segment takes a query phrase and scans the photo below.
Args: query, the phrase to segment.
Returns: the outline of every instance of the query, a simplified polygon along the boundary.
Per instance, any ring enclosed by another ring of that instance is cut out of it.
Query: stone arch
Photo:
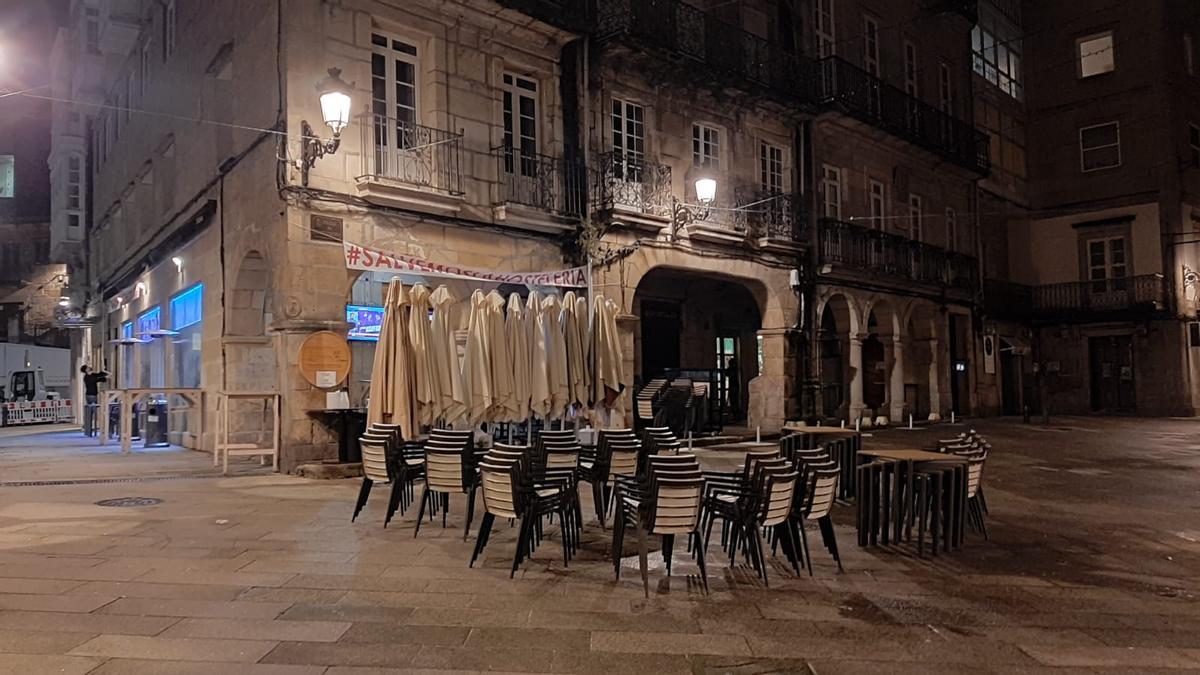
[[[787,328],[794,325],[798,303],[790,285],[790,270],[784,267],[772,268],[752,261],[733,258],[715,258],[673,248],[663,248],[643,244],[624,259],[610,266],[596,270],[594,281],[598,290],[620,303],[625,314],[634,314],[634,294],[645,276],[655,270],[672,269],[717,277],[746,286],[754,297],[765,329]]]
[[[877,297],[865,304],[863,317],[862,348],[863,403],[877,417],[885,416],[893,419],[903,415],[903,369],[896,367],[903,339],[898,319],[901,313],[890,298]]]
[[[693,378],[709,378],[716,391],[710,391],[710,399],[716,403],[709,411],[711,421],[720,418],[723,423],[740,423],[748,411],[746,394],[749,383],[760,374],[760,356],[765,366],[765,351],[759,349],[759,333],[763,327],[760,303],[766,289],[759,283],[722,274],[702,273],[665,265],[654,268],[641,277],[634,294],[634,312],[640,319],[640,329],[634,332],[636,373],[644,382],[675,370],[691,371]]]
[[[232,336],[247,337],[257,337],[265,335],[270,269],[264,256],[258,250],[250,250],[243,257],[237,272],[229,304],[227,334]]]
[[[852,339],[859,334],[859,309],[850,295],[840,293],[822,294],[816,304],[817,336],[816,346],[817,356],[817,376],[820,386],[818,413],[822,417],[844,419],[849,416],[850,389],[859,365],[852,359]]]
[[[906,344],[904,359],[904,369],[906,389],[906,404],[910,413],[917,419],[937,419],[940,414],[938,340],[938,308],[931,303],[918,301],[913,303],[906,314],[905,322]]]

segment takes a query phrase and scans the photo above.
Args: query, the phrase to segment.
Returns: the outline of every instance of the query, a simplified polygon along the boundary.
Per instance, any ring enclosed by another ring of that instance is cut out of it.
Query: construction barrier
[[[3,403],[3,425],[7,426],[67,422],[73,422],[75,418],[72,400],[58,400],[30,401]]]

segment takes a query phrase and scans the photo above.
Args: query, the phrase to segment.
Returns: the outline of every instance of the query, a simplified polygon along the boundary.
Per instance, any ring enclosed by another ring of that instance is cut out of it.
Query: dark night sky
[[[34,86],[44,83],[49,77],[49,54],[57,27],[66,21],[69,0],[0,0],[0,88],[10,88],[15,85]]]
[[[0,200],[0,225],[9,222],[46,222],[50,206],[50,182],[47,162],[50,146],[50,105],[48,101],[16,95],[0,99],[0,154],[12,154],[15,158],[15,198]],[[41,87],[50,82],[49,57],[57,27],[66,21],[67,0],[0,0],[0,92]]]

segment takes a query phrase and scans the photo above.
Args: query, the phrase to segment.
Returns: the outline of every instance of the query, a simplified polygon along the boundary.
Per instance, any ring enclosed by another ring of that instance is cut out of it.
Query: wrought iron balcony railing
[[[840,265],[853,270],[859,270],[878,275],[952,288],[967,292],[974,291],[978,282],[978,268],[976,259],[968,255],[952,252],[899,235],[861,227],[836,220],[822,219],[819,224],[818,249],[818,264]]]
[[[1108,312],[1122,310],[1158,310],[1164,308],[1165,294],[1164,276],[1160,274],[1151,274],[1128,277],[1091,281],[1060,283],[1033,287],[1032,302],[1034,312],[1040,315],[1057,314],[1067,314],[1079,312]]]
[[[738,205],[742,209],[748,230],[753,236],[780,241],[802,242],[806,238],[807,228],[807,219],[804,207],[805,202],[801,194],[763,191],[742,192],[738,199]]]
[[[839,57],[828,57],[818,61],[818,74],[814,81],[817,98],[823,103],[834,106],[849,115],[880,128],[979,173],[986,174],[990,168],[988,134],[976,130],[972,125],[930,105]]]
[[[742,237],[799,243],[805,240],[807,230],[803,196],[799,194],[765,191],[744,187],[734,188],[734,196],[731,204],[720,201],[701,219],[694,222],[695,227],[710,230],[722,230]]]
[[[809,87],[805,79],[811,76],[812,61],[782,48],[779,44],[749,32],[681,0],[596,0],[597,34],[605,40],[624,37],[643,45],[703,63],[707,67],[697,71],[700,78],[710,80],[716,75],[725,77],[725,81],[742,86],[749,84],[767,88],[790,99],[808,101]]]
[[[371,179],[384,179],[410,186],[456,195],[463,194],[462,172],[463,136],[459,134],[380,115],[367,114],[361,118],[362,142],[362,164],[361,177]]]
[[[598,154],[594,164],[592,189],[595,206],[598,210],[618,209],[661,218],[670,218],[672,205],[672,184],[671,167],[616,151]]]
[[[529,206],[559,216],[570,218],[581,218],[587,206],[588,184],[585,164],[578,160],[526,152],[514,147],[501,146],[493,149],[492,154],[497,159],[500,182],[499,202]]]

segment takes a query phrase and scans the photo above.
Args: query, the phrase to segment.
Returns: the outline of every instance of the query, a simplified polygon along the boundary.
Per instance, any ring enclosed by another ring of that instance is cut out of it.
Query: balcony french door
[[[503,76],[503,146],[505,150],[504,167],[506,173],[536,180],[538,176],[538,130],[539,124],[538,83],[534,80],[505,72]]]

